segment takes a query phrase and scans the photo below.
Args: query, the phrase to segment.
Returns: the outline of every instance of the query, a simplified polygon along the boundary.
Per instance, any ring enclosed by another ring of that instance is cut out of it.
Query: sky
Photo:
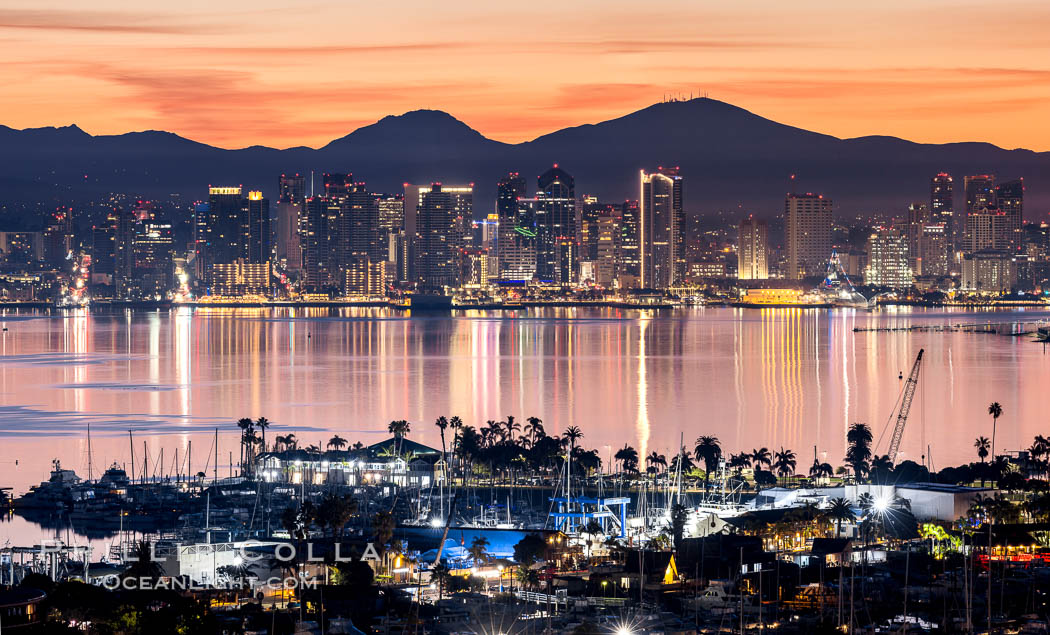
[[[1005,0],[995,3],[885,0],[881,3],[671,0],[651,4],[618,0],[535,0],[509,3],[492,0],[303,1],[271,0],[95,1],[3,0],[0,11],[0,124],[17,128],[75,124],[95,135],[158,128],[222,147],[321,145],[386,116],[421,108],[443,109],[493,139],[517,143],[566,126],[607,120],[674,96],[707,95],[781,122],[842,137],[883,134],[924,142],[985,141],[1009,148],[1050,149],[1050,4],[1042,0]]]

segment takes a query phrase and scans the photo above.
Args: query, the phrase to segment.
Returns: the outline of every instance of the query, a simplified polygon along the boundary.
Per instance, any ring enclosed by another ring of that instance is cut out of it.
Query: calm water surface
[[[457,415],[473,426],[508,415],[541,417],[549,433],[579,425],[586,446],[598,448],[604,458],[627,443],[644,455],[654,450],[671,457],[683,436],[688,446],[700,434],[716,434],[726,451],[788,447],[798,452],[800,471],[807,469],[814,452],[837,466],[842,461],[845,427],[856,420],[870,423],[878,439],[894,411],[903,381],[920,347],[926,349],[923,371],[899,457],[921,461],[927,445],[935,468],[972,459],[974,437],[992,434],[986,406],[993,400],[1003,405],[996,446],[1005,449],[1027,448],[1033,435],[1049,433],[1050,355],[1028,338],[957,332],[854,332],[854,328],[1044,319],[1050,314],[1036,311],[957,312],[939,309],[889,309],[873,313],[819,310],[700,308],[657,313],[608,309],[547,309],[512,314],[477,312],[455,317],[409,317],[382,309],[183,309],[155,312],[3,313],[0,337],[0,485],[19,493],[46,477],[53,458],[85,477],[88,471],[87,432],[90,424],[94,475],[112,463],[130,464],[128,430],[134,430],[136,461],[141,466],[144,440],[153,466],[172,472],[176,448],[183,463],[192,440],[193,471],[214,470],[214,430],[219,429],[219,473],[229,471],[229,453],[237,454],[237,418],[265,416],[275,423],[267,435],[294,433],[301,443],[322,445],[334,434],[367,444],[383,439],[388,421],[407,418],[412,424],[411,439],[440,447],[435,417]],[[0,522],[1,541],[17,524]]]

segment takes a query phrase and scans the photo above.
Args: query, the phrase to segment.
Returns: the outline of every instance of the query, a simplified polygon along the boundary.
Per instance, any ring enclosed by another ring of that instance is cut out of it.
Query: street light
[[[503,594],[503,579],[504,565],[500,563],[497,567],[499,574],[499,592]]]

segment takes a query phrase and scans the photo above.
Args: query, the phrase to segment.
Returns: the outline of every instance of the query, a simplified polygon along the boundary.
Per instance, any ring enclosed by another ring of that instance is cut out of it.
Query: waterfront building
[[[385,296],[388,273],[388,262],[384,260],[373,263],[366,258],[352,258],[345,269],[345,275],[344,294],[348,296],[365,296],[373,298]]]
[[[215,263],[212,267],[212,290],[216,295],[225,296],[264,295],[269,294],[271,285],[271,266],[270,262],[260,263],[251,263],[243,259],[238,259],[231,263]]]
[[[901,289],[906,289],[912,285],[913,273],[909,263],[907,238],[903,232],[895,228],[877,228],[870,236],[867,242],[868,261],[864,276],[865,284]]]
[[[768,226],[766,221],[754,218],[752,214],[740,222],[738,230],[738,245],[737,249],[738,267],[737,278],[743,280],[762,280],[768,278]]]
[[[669,288],[681,275],[685,260],[683,250],[682,231],[684,227],[683,196],[683,179],[677,167],[669,168],[659,167],[655,172],[649,173],[643,170],[640,173],[640,253],[641,287],[660,289]]]
[[[1013,219],[997,209],[991,208],[984,208],[976,212],[967,214],[962,251],[970,253],[987,249],[1009,249],[1011,245]]]
[[[304,290],[309,293],[332,293],[344,285],[342,271],[347,259],[346,243],[342,225],[344,200],[338,197],[316,196],[307,199],[305,203],[306,213],[305,230],[303,236],[303,254]]]
[[[788,194],[785,200],[785,218],[786,278],[796,280],[814,276],[822,276],[830,256],[832,247],[831,233],[832,217],[832,202],[821,195],[812,193],[800,194]]]
[[[441,451],[404,438],[392,438],[359,450],[331,450],[324,452],[290,449],[261,453],[255,459],[255,472],[263,482],[298,484],[307,483],[317,485],[333,484],[354,486],[362,484],[378,485],[387,484],[413,488],[427,488],[443,479]]]
[[[494,277],[491,267],[490,249],[482,247],[461,248],[458,258],[460,269],[459,275],[460,284],[478,287],[488,285]]]
[[[614,206],[609,206],[596,218],[594,232],[596,236],[595,258],[593,262],[593,278],[594,284],[604,287],[613,287],[619,279],[620,271],[620,241],[622,236],[620,211]]]
[[[961,287],[964,291],[969,291],[981,294],[1000,294],[1008,292],[1017,285],[1017,266],[1010,252],[1006,250],[990,249],[986,249],[963,255]]]
[[[564,170],[555,165],[538,177],[538,191],[536,197],[535,219],[537,235],[536,240],[537,266],[535,275],[541,280],[563,285],[575,284],[578,280],[579,243],[577,233],[575,187],[574,178]]]
[[[130,283],[130,296],[137,299],[163,299],[175,288],[174,271],[174,228],[170,220],[159,218],[153,210],[143,211],[137,215],[133,231],[132,266],[133,274]]]

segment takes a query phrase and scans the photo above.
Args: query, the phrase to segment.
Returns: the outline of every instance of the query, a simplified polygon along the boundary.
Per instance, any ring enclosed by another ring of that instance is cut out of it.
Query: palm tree
[[[658,466],[662,466],[666,467],[667,463],[665,456],[653,451],[646,458],[646,462],[648,466],[647,472],[653,475],[658,475],[660,471]]]
[[[341,450],[348,445],[348,441],[338,435],[334,435],[327,443],[327,448],[334,448],[337,450]]]
[[[445,433],[450,424],[449,420],[444,416],[440,416],[435,422],[435,426],[439,428],[442,445],[442,458],[447,464]]]
[[[844,498],[839,497],[832,499],[826,513],[827,517],[836,522],[836,538],[841,534],[841,525],[843,521],[851,521],[855,519],[855,515],[849,502]]]
[[[395,452],[400,456],[402,439],[410,433],[410,423],[406,420],[396,420],[390,422],[388,425],[388,432],[394,435],[395,443]]]
[[[710,435],[704,435],[697,438],[694,450],[695,457],[704,461],[705,467],[704,487],[706,492],[709,485],[709,477],[711,473],[717,469],[722,455],[722,451],[717,437]]]
[[[860,480],[868,471],[868,463],[872,455],[870,447],[873,438],[870,427],[863,423],[855,423],[850,425],[847,434],[847,441],[848,447],[845,461],[852,467],[854,478]]]
[[[297,440],[294,434],[290,433],[284,437],[284,442],[287,449],[293,450],[297,449]]]
[[[483,536],[476,536],[467,551],[471,556],[475,566],[482,564],[487,561],[487,548],[490,544],[488,539]]]
[[[822,463],[815,459],[813,464],[809,470],[809,476],[816,480],[823,478],[830,478],[834,473],[834,469],[830,463]]]
[[[240,462],[242,473],[246,468],[247,462],[249,458],[248,454],[250,450],[247,445],[249,436],[253,430],[254,426],[254,421],[249,418],[242,418],[237,421],[237,426],[241,429],[240,448]]]
[[[978,456],[982,463],[984,463],[989,455],[990,442],[987,437],[980,436],[974,441],[974,446],[977,450]]]
[[[545,432],[540,418],[533,416],[527,418],[527,423],[524,430],[532,443],[539,437],[543,436]]]
[[[255,426],[260,430],[262,437],[262,451],[265,452],[267,451],[266,437],[266,429],[271,426],[271,422],[264,417],[260,417],[255,421]]]
[[[508,415],[507,420],[503,425],[507,433],[510,440],[513,441],[515,432],[518,431],[520,432],[522,428],[520,423],[516,422],[514,416]]]
[[[739,475],[743,468],[751,467],[752,463],[752,459],[750,454],[746,452],[742,452],[738,454],[731,454],[728,466],[736,470],[738,475]]]
[[[784,478],[793,474],[797,465],[796,454],[792,450],[785,450],[782,446],[780,451],[775,453],[775,461],[773,466],[780,477]]]
[[[753,449],[751,456],[751,461],[754,467],[758,469],[761,465],[765,465],[768,467],[772,467],[772,458],[770,452],[767,448],[763,447],[758,449]]]
[[[996,426],[997,420],[1002,414],[1003,410],[1001,405],[997,402],[993,402],[988,407],[988,414],[993,417],[993,431],[991,441],[991,446],[990,450],[993,461],[995,457],[995,448]]]
[[[616,452],[614,459],[621,462],[621,473],[637,471],[638,457],[637,451],[626,443],[624,447]]]
[[[870,465],[870,473],[874,481],[885,481],[889,476],[893,469],[893,464],[890,460],[888,455],[881,455],[873,458]]]

